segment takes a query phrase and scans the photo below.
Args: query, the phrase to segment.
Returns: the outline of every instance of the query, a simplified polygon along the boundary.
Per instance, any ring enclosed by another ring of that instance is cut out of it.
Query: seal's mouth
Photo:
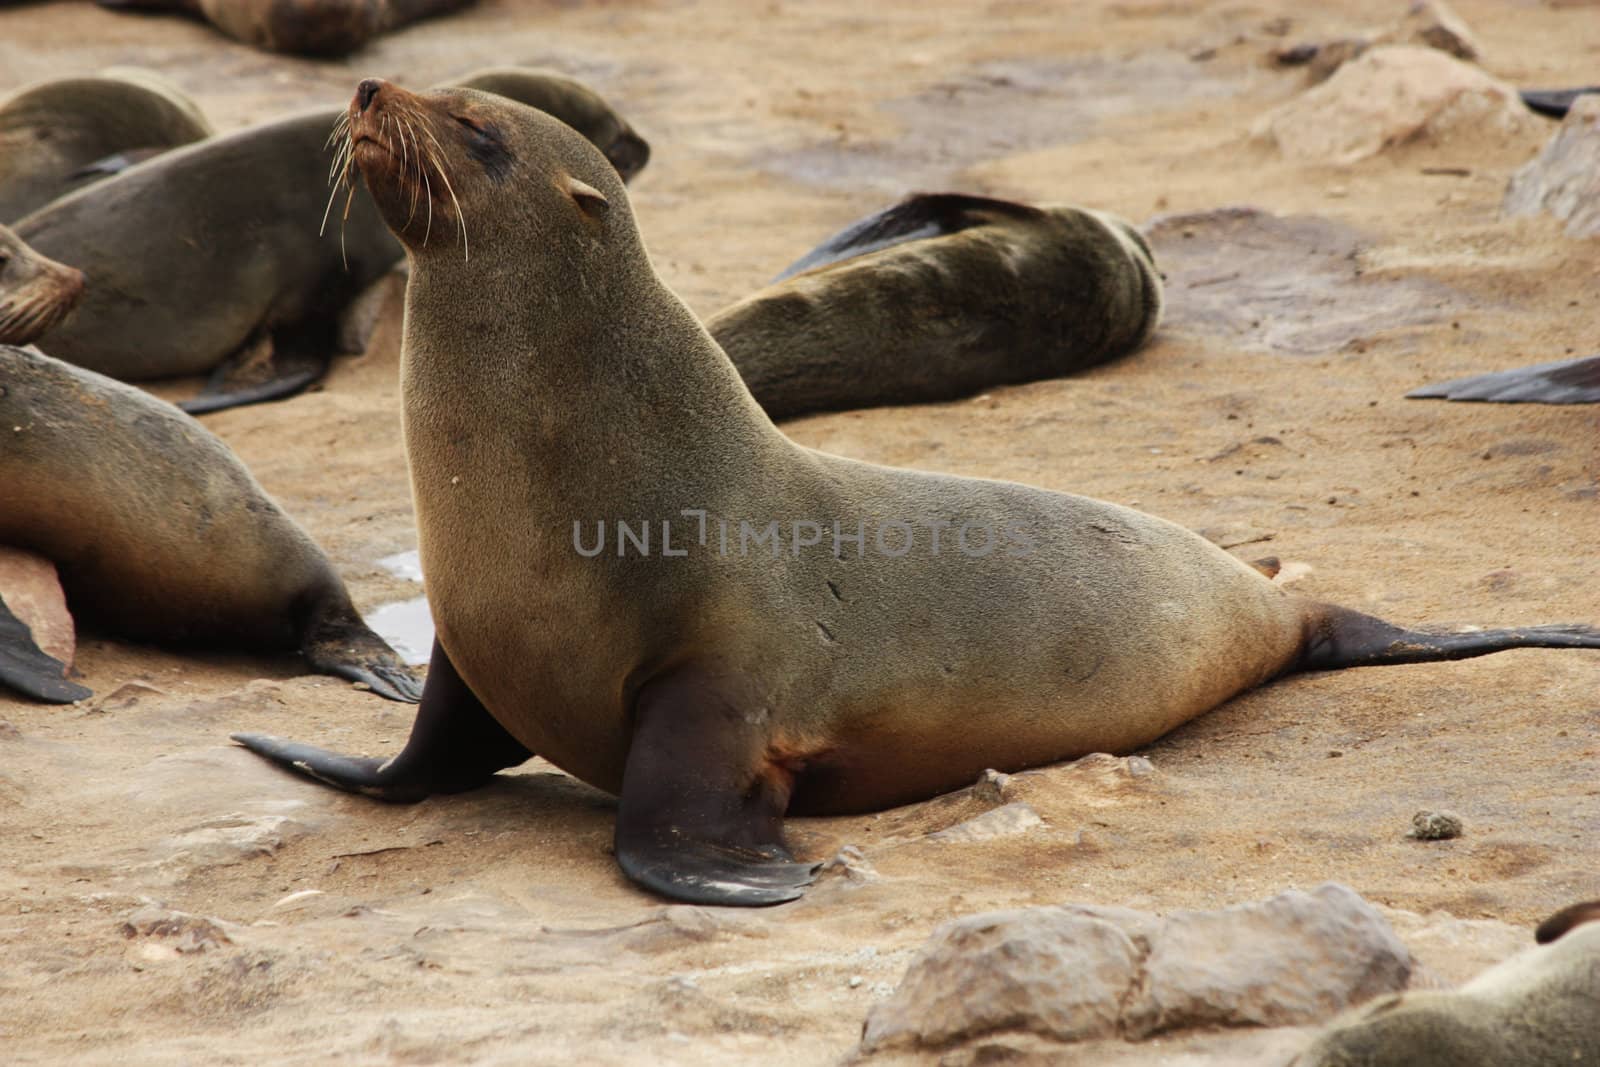
[[[324,227],[340,186],[348,187],[343,217],[347,220],[354,189],[353,171],[359,170],[391,230],[405,243],[426,247],[432,232],[435,203],[455,218],[465,257],[470,258],[464,219],[445,165],[447,153],[433,131],[433,108],[429,101],[380,79],[365,79],[359,84],[348,108],[336,123],[328,144],[338,145],[329,180],[337,181],[324,216]]]
[[[34,342],[56,327],[80,301],[86,289],[86,276],[80,271],[49,260],[41,260],[37,276],[0,301],[0,344],[25,345]]]

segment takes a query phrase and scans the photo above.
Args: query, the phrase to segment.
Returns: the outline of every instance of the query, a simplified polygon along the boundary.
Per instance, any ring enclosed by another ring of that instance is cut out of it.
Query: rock
[[[1308,893],[1290,890],[1263,902],[1206,912],[1177,912],[1168,917],[1152,940],[1142,990],[1124,1013],[1125,1035],[1140,1040],[1164,1031],[1202,1026],[1294,1026],[1323,1021],[1351,1005],[1406,987],[1412,966],[1409,953],[1380,914],[1351,889],[1329,882]]]
[[[1399,24],[1382,38],[1382,43],[1410,44],[1426,46],[1438,50],[1465,61],[1477,61],[1481,55],[1481,49],[1467,24],[1442,0],[1415,0],[1406,15]]]
[[[14,615],[30,629],[34,643],[44,652],[70,668],[75,657],[75,624],[67,607],[54,564],[46,558],[20,549],[0,545],[0,598]]]
[[[1412,827],[1408,834],[1412,838],[1425,841],[1447,840],[1459,837],[1463,831],[1462,819],[1452,813],[1423,810],[1416,813],[1412,818]]]
[[[129,914],[120,927],[121,934],[127,939],[152,938],[169,942],[168,947],[178,954],[197,953],[233,943],[223,926],[217,921],[153,904],[148,904]]]
[[[270,855],[282,847],[283,843],[305,834],[308,829],[298,821],[282,815],[251,815],[235,812],[205,821],[163,841],[159,849],[166,854],[162,862],[192,869],[233,864],[255,857]]]
[[[929,835],[930,839],[951,842],[967,842],[980,841],[1020,834],[1044,825],[1044,821],[1032,807],[1023,802],[1013,802]]]
[[[869,1011],[861,1044],[864,1052],[901,1044],[936,1046],[998,1030],[1024,1029],[1066,1042],[1116,1034],[1120,1002],[1138,977],[1139,949],[1116,924],[1049,906],[966,917],[938,927],[891,997]]]
[[[1502,212],[1507,216],[1523,216],[1544,212],[1566,222],[1565,232],[1569,237],[1582,238],[1600,235],[1600,95],[1584,95],[1576,100],[1555,135],[1537,156],[1513,175],[1502,203]]]
[[[1021,1031],[1068,1042],[1114,1037],[1137,1040],[1180,1029],[1226,1026],[1296,1026],[1325,1021],[1343,1009],[1383,993],[1404,989],[1411,973],[1411,957],[1380,914],[1350,889],[1330,882],[1311,892],[1288,891],[1263,902],[1206,912],[1178,912],[1164,918],[1124,908],[1088,906],[1041,907],[972,916],[941,925],[911,964],[898,989],[868,1014],[861,1044],[863,1053],[900,1045],[938,1047],[1000,1031]]]
[[[1410,46],[1374,47],[1341,67],[1331,78],[1268,113],[1252,128],[1252,136],[1275,145],[1285,157],[1303,162],[1349,165],[1406,143],[1424,139],[1442,142],[1457,136],[1512,138],[1533,135],[1538,121],[1522,104],[1516,90],[1482,71],[1435,49]]]
[[[881,877],[860,847],[852,843],[841,847],[836,854],[824,863],[818,873],[818,881],[836,881],[851,885],[862,885],[877,881]]]
[[[971,788],[974,797],[992,804],[998,805],[1006,803],[1014,792],[1011,787],[1012,776],[993,769],[986,769]]]

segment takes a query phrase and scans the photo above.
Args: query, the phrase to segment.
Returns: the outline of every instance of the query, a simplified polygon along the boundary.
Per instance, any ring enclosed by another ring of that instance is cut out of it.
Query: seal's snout
[[[361,81],[357,87],[354,102],[358,113],[365,113],[386,83],[382,79],[368,78]]]

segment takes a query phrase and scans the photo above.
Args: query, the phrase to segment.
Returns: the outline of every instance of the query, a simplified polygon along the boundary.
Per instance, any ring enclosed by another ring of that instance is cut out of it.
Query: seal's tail
[[[1368,615],[1332,605],[1317,605],[1308,618],[1306,638],[1296,670],[1329,670],[1360,666],[1414,663],[1469,658],[1515,648],[1600,648],[1600,629],[1575,623],[1449,633],[1409,630]]]

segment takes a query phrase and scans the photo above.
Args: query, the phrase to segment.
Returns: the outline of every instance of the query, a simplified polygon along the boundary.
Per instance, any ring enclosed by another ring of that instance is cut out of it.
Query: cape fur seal
[[[1509,403],[1542,403],[1557,404],[1600,403],[1600,354],[1534,365],[1459,379],[1415,389],[1405,395],[1409,398],[1435,398],[1452,400]]]
[[[369,684],[379,696],[415,702],[421,688],[386,643],[365,626],[328,559],[301,528],[278,507],[226,446],[192,418],[137,389],[27,350],[0,345],[0,424],[5,430],[0,462],[0,543],[25,548],[55,562],[73,614],[120,636],[141,640],[227,647],[253,652],[299,651],[313,670]],[[0,643],[19,649],[14,632]]]
[[[884,808],[965,785],[986,768],[1017,769],[1097,752],[1130,752],[1248,688],[1290,671],[1459,658],[1523,646],[1600,648],[1600,630],[1577,626],[1439,634],[1407,630],[1349,610],[1292,597],[1248,565],[1180,526],[1115,505],[1017,484],[878,467],[799,447],[774,427],[705,329],[654,273],[617,174],[591,144],[540,112],[473,91],[411,92],[368,78],[350,105],[353,158],[410,258],[402,355],[403,418],[424,573],[438,636],[419,714],[406,748],[392,760],[347,757],[257,734],[235,735],[248,748],[330,785],[397,802],[471,788],[535,753],[620,799],[615,842],[620,868],[639,884],[681,901],[765,905],[798,897],[814,869],[791,858],[781,830],[785,812],[842,813]],[[418,195],[451,220],[457,242],[425,241]]]
[[[1452,992],[1417,991],[1380,997],[1343,1016],[1292,1062],[1295,1067],[1591,1067],[1600,1063],[1600,920],[1600,901],[1567,908],[1541,925],[1541,933],[1559,920],[1561,933],[1541,940],[1541,945],[1502,962]]]
[[[77,305],[85,290],[85,279],[82,272],[41,255],[6,226],[0,224],[0,344],[28,345],[50,331]]]
[[[993,386],[1066,375],[1126,354],[1145,342],[1158,323],[1162,302],[1160,281],[1149,245],[1128,222],[1108,214],[1065,206],[1045,208],[957,193],[916,195],[839,233],[778,276],[778,282],[707,319],[706,328],[735,364],[756,399],[775,420],[810,411],[949,400]]]
[[[177,87],[156,73],[133,68],[114,68],[93,76],[56,79],[26,86],[0,102],[0,222],[13,222],[74,188],[112,172],[130,162],[210,136],[212,127],[197,106]]]
[[[365,194],[328,196],[329,136],[342,112],[322,108],[181,148],[53,202],[17,223],[17,233],[42,254],[84,270],[90,289],[73,317],[53,332],[45,347],[55,357],[120,380],[135,381],[201,373],[228,362],[204,397],[179,405],[193,414],[290,395],[322,377],[337,344],[339,317],[351,300],[392,268],[402,257],[401,249]],[[607,139],[607,149],[634,134],[624,121],[597,122],[595,113],[610,111],[598,97],[564,78],[551,90],[542,71],[528,71],[520,78],[497,74],[496,86],[554,108],[569,102],[579,110],[574,119]],[[224,392],[224,379],[240,363],[267,364],[266,382]]]
[[[101,7],[123,11],[175,11],[203,19],[219,31],[243,43],[270,51],[313,56],[338,56],[360,49],[373,37],[427,17],[447,13],[469,5],[473,0],[96,0]]]

